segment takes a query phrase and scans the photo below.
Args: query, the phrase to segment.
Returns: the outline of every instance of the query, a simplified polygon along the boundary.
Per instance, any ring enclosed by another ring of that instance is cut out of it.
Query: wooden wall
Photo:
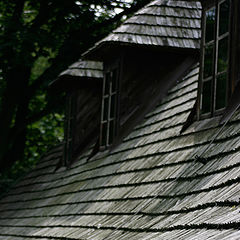
[[[75,96],[74,124],[72,132],[72,136],[73,140],[72,149],[70,149],[71,153],[71,159],[67,160],[71,162],[74,161],[81,152],[85,150],[85,148],[89,146],[89,144],[94,143],[94,142],[98,136],[100,127],[101,105],[102,84],[102,80],[99,80],[98,84],[94,86],[90,85],[87,87],[79,86],[74,89],[71,89],[71,91]]]
[[[120,118],[119,123],[119,134],[120,138],[125,135],[143,118],[145,114],[153,109],[167,93],[168,89],[179,79],[192,62],[188,62],[184,65],[189,56],[182,53],[177,54],[165,51],[158,52],[154,51],[147,51],[137,49],[133,50],[127,50],[122,58],[122,63],[120,85],[120,103],[119,114]]]
[[[118,131],[114,141],[113,146],[117,145],[122,139],[125,136],[143,119],[145,115],[155,107],[167,93],[168,89],[174,85],[177,81],[196,60],[193,56],[189,62],[189,54],[178,53],[174,53],[167,51],[163,51],[159,52],[140,49],[128,49],[117,56],[115,55],[112,59],[108,59],[105,63],[104,69],[107,70],[116,61],[120,60],[119,69],[119,96],[118,111],[119,115],[118,122]],[[96,143],[100,133],[101,104],[102,94],[102,80],[95,85],[91,85],[75,89],[77,96],[76,123],[74,133],[73,158],[75,158],[91,143]]]

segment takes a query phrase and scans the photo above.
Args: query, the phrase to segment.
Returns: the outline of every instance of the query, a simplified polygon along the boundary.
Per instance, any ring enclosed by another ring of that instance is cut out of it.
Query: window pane
[[[104,104],[103,115],[103,119],[104,121],[108,119],[109,105],[109,98],[104,98]]]
[[[230,8],[230,4],[229,0],[227,0],[220,4],[220,10],[219,15],[220,13],[219,20],[219,36],[220,36],[225,33],[229,31],[229,22]]]
[[[212,89],[211,85],[212,81],[211,80],[209,81],[203,82],[202,97],[202,114],[211,112],[211,87]]]
[[[213,66],[214,54],[213,45],[212,45],[205,47],[204,63],[204,78],[206,78],[213,75]]]
[[[104,91],[103,89],[104,94],[103,99],[102,114],[102,118],[101,135],[100,140],[101,146],[108,146],[113,142],[115,135],[115,126],[114,126],[116,119],[116,109],[118,97],[117,95],[118,89],[118,70],[113,68],[110,72],[105,72],[104,85]]]
[[[228,37],[224,38],[219,41],[218,52],[218,72],[226,71],[228,66]]]
[[[116,101],[116,94],[115,94],[111,96],[111,103],[110,116],[112,119],[115,115],[116,106],[115,108]]]
[[[213,40],[214,40],[215,24],[216,13],[216,9],[215,7],[207,11],[206,12],[206,24],[205,39],[205,43],[209,42]]]
[[[223,108],[226,106],[226,102],[227,86],[227,74],[224,74],[217,77],[216,94],[216,110]]]
[[[114,135],[114,121],[110,121],[109,136],[109,144],[112,144],[115,133]]]
[[[108,73],[106,73],[105,79],[104,94],[104,95],[108,95],[110,90],[109,89],[111,76],[109,71]]]

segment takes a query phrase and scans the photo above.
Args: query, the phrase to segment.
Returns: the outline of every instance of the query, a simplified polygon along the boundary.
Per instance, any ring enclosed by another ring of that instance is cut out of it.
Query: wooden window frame
[[[120,61],[116,61],[116,62],[107,67],[104,71],[103,86],[102,95],[101,118],[100,131],[100,135],[99,142],[100,150],[104,150],[109,148],[113,143],[118,133],[119,125],[119,98],[120,86],[119,82],[120,76]],[[114,75],[115,73],[115,89],[113,89]],[[115,98],[115,103],[111,100]],[[105,125],[106,129],[105,131],[104,127]],[[106,108],[105,110],[106,106],[107,104],[107,110]],[[107,93],[106,89],[108,89]]]
[[[209,118],[223,113],[224,110],[228,103],[229,98],[233,90],[231,86],[233,85],[233,79],[229,76],[231,76],[231,69],[232,65],[231,58],[232,51],[231,46],[232,38],[233,12],[233,1],[229,0],[230,4],[230,8],[229,21],[228,31],[220,36],[219,35],[219,16],[220,4],[228,0],[210,0],[204,7],[203,11],[202,20],[202,30],[201,53],[201,57],[200,72],[198,93],[197,116],[198,119]],[[217,71],[218,57],[217,59],[219,40],[226,38],[224,37],[228,37],[228,57],[227,62],[228,66],[226,71],[219,73]],[[216,110],[216,91],[217,77],[226,73],[227,79],[225,107],[220,109]],[[205,44],[206,28],[206,12],[214,8],[216,9],[216,18],[214,26],[214,39],[211,41]],[[211,109],[209,113],[201,114],[202,105],[202,98],[203,82],[210,81],[212,85],[211,88]],[[207,46],[213,44],[213,55],[214,53],[213,62],[213,75],[205,79],[204,78],[204,60],[205,50]]]
[[[64,147],[63,162],[63,166],[68,166],[72,161],[73,155],[74,141],[74,137],[76,122],[76,93],[74,92],[70,92],[72,93],[67,93],[66,100],[65,113],[64,140]]]

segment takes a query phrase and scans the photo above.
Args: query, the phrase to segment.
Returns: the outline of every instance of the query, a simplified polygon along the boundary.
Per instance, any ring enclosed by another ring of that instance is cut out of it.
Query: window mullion
[[[230,77],[231,63],[230,65],[231,59],[230,61],[231,55],[231,48],[232,36],[231,31],[232,33],[231,28],[231,17],[233,13],[232,8],[232,1],[230,1],[229,11],[228,22],[229,20],[228,25],[228,30],[227,34],[228,42],[228,53],[227,60],[228,64],[227,69],[227,81],[226,98],[226,103],[228,103],[228,99],[231,94],[230,91],[230,87],[231,89],[232,82],[230,82]]]
[[[102,106],[101,108],[102,112],[101,116],[100,141],[99,140],[100,145],[100,149],[105,149],[109,147],[110,147],[113,142],[115,135],[116,116],[116,112],[118,89],[118,71],[116,67],[116,65],[114,68],[112,67],[105,72],[104,77],[102,101]]]
[[[65,143],[64,150],[64,154],[63,163],[66,167],[72,159],[73,154],[74,134],[75,123],[76,113],[76,96],[74,92],[69,94],[68,95],[66,101],[66,112],[64,136],[64,145]]]
[[[103,138],[104,130],[103,132],[104,128],[104,125],[106,121],[104,120],[105,102],[106,97],[105,94],[106,94],[105,91],[107,82],[106,77],[107,79],[107,74],[105,74],[103,81],[103,89],[102,94],[103,98],[102,96],[101,112],[101,118],[100,133],[100,146],[103,146]]]
[[[214,56],[214,67],[213,76],[212,93],[212,116],[214,115],[216,107],[216,93],[217,75],[217,66],[218,60],[217,62],[218,57],[219,35],[218,37],[219,29],[219,1],[216,5],[216,13],[215,30],[215,39]]]
[[[217,97],[216,99],[218,102],[215,101],[215,112],[219,111],[221,109],[225,106],[226,106],[228,94],[229,80],[228,74],[229,68],[229,50],[230,36],[229,32],[230,26],[230,7],[229,5],[228,14],[228,25],[225,30],[223,26],[222,27],[223,22],[220,18],[224,16],[222,11],[224,4],[230,3],[230,1],[227,0],[223,1],[219,1],[218,6],[217,4],[218,10],[218,17],[217,15],[218,20],[217,39],[216,44],[217,48],[216,59],[217,57],[216,64],[216,75],[215,79],[216,83],[215,82],[216,88],[216,93],[215,93]],[[224,90],[222,90],[223,88],[224,86]],[[220,86],[217,85],[220,84]],[[222,98],[224,97],[225,99]]]
[[[210,116],[208,115],[214,116],[220,113],[226,105],[228,96],[228,90],[230,83],[229,73],[230,49],[231,34],[230,29],[231,20],[230,18],[231,0],[214,0],[211,7],[204,8],[203,22],[202,55],[200,79],[199,89],[198,92],[200,101],[199,102],[199,109],[198,114],[203,118]]]
[[[109,142],[110,136],[109,137],[110,132],[110,121],[111,115],[110,117],[111,111],[111,103],[112,105],[111,101],[112,85],[112,73],[111,71],[110,83],[109,90],[109,94],[108,109],[107,124],[107,145],[108,147],[110,140]]]

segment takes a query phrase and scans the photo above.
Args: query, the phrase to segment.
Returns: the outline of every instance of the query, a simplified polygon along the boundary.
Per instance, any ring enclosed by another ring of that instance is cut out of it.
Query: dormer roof
[[[79,60],[68,67],[69,68],[61,73],[60,73],[59,77],[66,76],[80,77],[97,78],[103,78],[103,64],[102,62],[92,61],[85,61],[81,59],[79,59]]]
[[[94,61],[90,61],[79,59],[78,61],[69,66],[66,70],[59,74],[58,78],[52,82],[51,82],[49,86],[51,89],[64,90],[71,88],[71,85],[74,86],[81,84],[78,80],[86,80],[86,79],[90,80],[98,80],[103,78],[103,63],[101,62]],[[82,84],[87,84],[87,82],[85,81]]]
[[[166,0],[155,0],[137,12],[131,17],[124,22],[121,26],[116,29],[105,38],[98,42],[83,55],[88,59],[100,59],[106,47],[133,45],[139,46],[165,47],[187,49],[197,49],[200,47],[201,29],[200,31],[201,23],[201,2],[193,2]]]

